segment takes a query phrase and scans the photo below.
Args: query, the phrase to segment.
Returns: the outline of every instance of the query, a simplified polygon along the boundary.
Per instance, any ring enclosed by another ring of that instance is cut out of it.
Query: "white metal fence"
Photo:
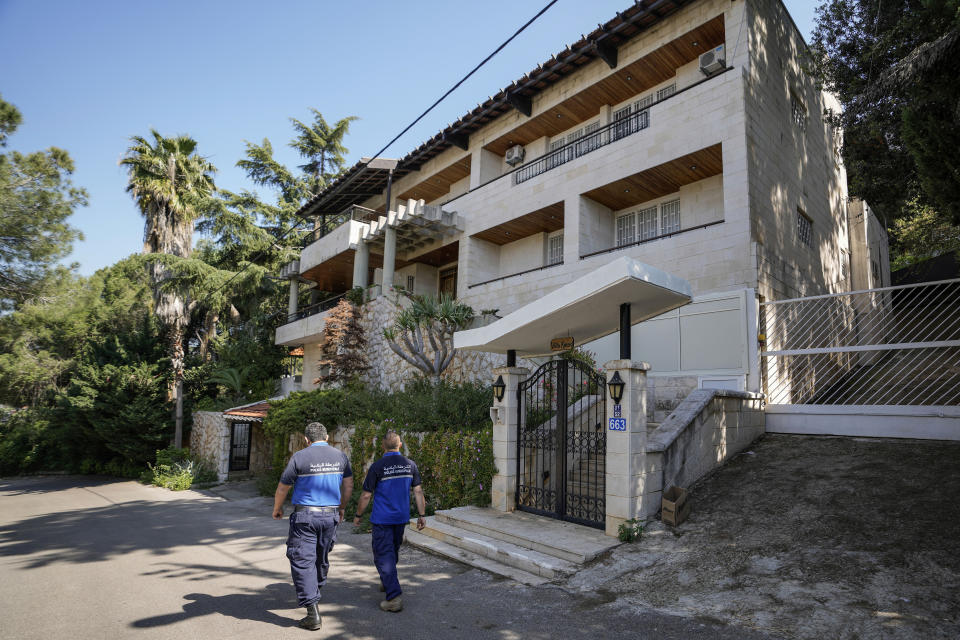
[[[768,405],[846,405],[947,406],[960,404],[960,278],[942,281],[762,303],[760,307],[760,333],[766,336],[761,356],[762,382]]]

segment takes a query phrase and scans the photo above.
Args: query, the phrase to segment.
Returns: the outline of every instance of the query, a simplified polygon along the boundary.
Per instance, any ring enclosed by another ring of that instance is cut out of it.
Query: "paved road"
[[[644,611],[617,599],[615,594],[572,595],[554,587],[527,587],[408,548],[402,552],[400,572],[406,609],[400,614],[381,613],[368,535],[353,534],[346,525],[333,552],[331,578],[320,604],[324,627],[310,633],[295,626],[303,611],[297,607],[284,553],[286,523],[269,518],[270,501],[262,498],[230,500],[205,492],[172,492],[131,482],[83,477],[41,477],[0,480],[0,637],[13,639],[194,638],[381,638],[498,640],[564,638],[748,639],[768,637],[744,630]]]

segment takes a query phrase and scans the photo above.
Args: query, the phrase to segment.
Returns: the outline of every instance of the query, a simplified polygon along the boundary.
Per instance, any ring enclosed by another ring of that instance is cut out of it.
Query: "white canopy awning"
[[[561,287],[489,325],[455,333],[454,344],[457,349],[504,353],[512,349],[520,355],[532,356],[550,353],[550,339],[572,336],[578,345],[618,331],[620,323],[619,307],[623,303],[631,304],[631,323],[635,324],[689,303],[691,298],[691,287],[685,280],[630,258],[622,257],[589,273],[575,281]]]

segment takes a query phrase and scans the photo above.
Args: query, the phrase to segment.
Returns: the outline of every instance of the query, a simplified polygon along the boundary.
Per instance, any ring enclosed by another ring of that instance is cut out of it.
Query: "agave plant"
[[[441,374],[450,365],[456,352],[453,346],[453,334],[468,325],[474,317],[474,309],[445,294],[438,297],[406,294],[411,304],[399,312],[393,326],[383,330],[383,334],[391,349],[404,360],[432,379],[435,385],[439,384]]]

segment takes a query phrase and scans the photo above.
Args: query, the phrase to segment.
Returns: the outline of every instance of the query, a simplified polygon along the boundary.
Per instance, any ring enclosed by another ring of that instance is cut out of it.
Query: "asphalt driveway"
[[[259,498],[226,500],[209,492],[172,492],[131,482],[83,477],[37,477],[0,480],[0,599],[3,609],[0,637],[20,640],[62,638],[77,640],[112,638],[338,638],[549,639],[578,637],[684,639],[711,638],[764,638],[768,636],[720,623],[657,613],[605,594],[569,593],[555,586],[530,588],[407,548],[402,552],[400,573],[405,589],[405,610],[399,614],[381,613],[368,536],[342,530],[332,561],[331,579],[320,605],[325,627],[313,633],[295,627],[303,611],[297,608],[284,553],[286,523],[270,519],[270,500]]]

